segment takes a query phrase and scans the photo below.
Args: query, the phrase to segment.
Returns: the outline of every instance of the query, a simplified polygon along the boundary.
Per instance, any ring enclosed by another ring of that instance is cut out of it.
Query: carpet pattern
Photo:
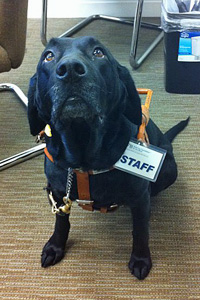
[[[42,299],[47,300],[63,299],[94,300],[134,299],[156,300],[195,300],[200,299],[200,193],[199,175],[200,165],[199,129],[200,123],[198,114],[200,103],[200,95],[178,95],[166,93],[164,87],[164,66],[163,47],[162,43],[157,47],[146,61],[137,71],[133,71],[129,64],[129,54],[132,30],[130,26],[116,24],[103,21],[96,21],[76,35],[94,35],[102,41],[111,51],[121,64],[129,68],[138,87],[151,88],[154,92],[152,103],[150,110],[151,116],[163,132],[179,121],[190,116],[191,120],[186,130],[178,136],[174,143],[174,151],[179,171],[178,179],[174,185],[156,197],[152,199],[152,210],[150,234],[150,245],[152,253],[153,267],[149,275],[145,280],[140,282],[130,274],[127,265],[131,251],[131,216],[128,208],[121,208],[114,214],[102,214],[85,212],[78,208],[73,208],[71,216],[71,230],[64,260],[55,266],[45,269],[40,267],[40,257],[42,248],[53,231],[54,221],[43,188],[46,184],[43,168],[43,155],[3,171],[0,174],[0,296],[2,300]],[[30,135],[25,108],[11,92],[2,92],[0,96],[0,155],[1,159],[29,148],[35,145],[34,138]],[[27,35],[26,53],[21,67],[8,73],[0,74],[0,82],[11,82],[17,84],[27,94],[29,78],[34,74],[37,62],[43,49],[39,35],[40,20],[29,20]],[[78,22],[76,19],[55,19],[48,22],[48,36],[57,36]],[[146,47],[156,33],[142,28],[139,45],[139,54]]]

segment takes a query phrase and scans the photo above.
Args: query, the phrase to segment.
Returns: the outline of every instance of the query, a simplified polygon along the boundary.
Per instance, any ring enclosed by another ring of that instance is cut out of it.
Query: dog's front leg
[[[133,248],[129,264],[129,268],[132,274],[136,276],[139,279],[144,279],[148,274],[150,270],[152,265],[149,247],[148,245],[149,237],[149,228],[150,206],[150,196],[146,194],[146,196],[139,200],[137,207],[131,209],[133,220]]]
[[[65,252],[65,248],[66,242],[67,241],[70,228],[69,218],[69,214],[68,214],[64,216],[56,215],[56,220],[54,232],[50,239],[49,240],[45,245],[43,249],[41,259],[41,263],[42,267],[47,267],[53,265],[54,265],[60,261],[64,256]]]

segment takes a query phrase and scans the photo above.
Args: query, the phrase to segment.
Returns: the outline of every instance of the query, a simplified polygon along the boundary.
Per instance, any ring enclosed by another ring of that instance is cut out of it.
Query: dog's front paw
[[[128,265],[131,272],[134,276],[141,280],[145,279],[149,273],[152,266],[151,258],[150,255],[147,257],[138,257],[132,253],[129,263],[129,265]]]
[[[63,256],[64,258],[65,247],[59,247],[52,243],[50,239],[45,245],[42,252],[41,259],[41,266],[45,268],[55,264],[62,260]]]

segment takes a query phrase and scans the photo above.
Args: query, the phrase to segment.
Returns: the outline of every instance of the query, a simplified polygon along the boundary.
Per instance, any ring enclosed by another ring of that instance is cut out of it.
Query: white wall
[[[48,17],[53,18],[65,18],[86,17],[90,15],[97,14],[102,14],[115,16],[120,17],[133,17],[134,13],[137,1],[138,0],[48,0]],[[143,12],[143,16],[148,16],[152,17],[156,16],[160,16],[160,10],[161,0],[144,0]],[[40,18],[42,11],[42,0],[29,0],[28,15],[29,18]]]

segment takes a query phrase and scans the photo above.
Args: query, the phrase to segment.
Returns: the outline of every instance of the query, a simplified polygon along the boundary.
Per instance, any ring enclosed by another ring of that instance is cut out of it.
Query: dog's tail
[[[188,125],[190,118],[189,116],[187,119],[180,122],[178,124],[171,128],[164,134],[171,143],[177,135]]]

